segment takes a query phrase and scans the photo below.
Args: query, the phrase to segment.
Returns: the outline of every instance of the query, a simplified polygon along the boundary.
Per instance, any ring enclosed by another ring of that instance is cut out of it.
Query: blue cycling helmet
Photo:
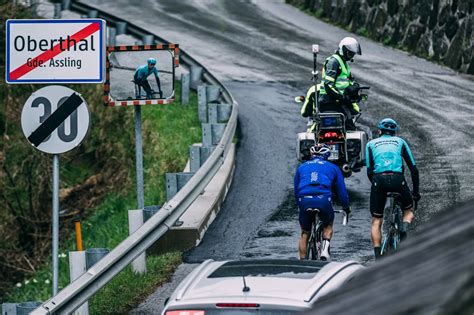
[[[156,63],[156,59],[154,58],[148,58],[147,61],[148,65],[149,64],[155,65]]]
[[[382,131],[386,131],[393,132],[397,131],[399,129],[398,125],[396,121],[390,118],[383,118],[379,123],[377,127]]]
[[[327,160],[329,157],[331,153],[331,151],[328,145],[320,143],[316,144],[310,148],[310,152],[312,157],[317,156],[321,157],[322,159]]]

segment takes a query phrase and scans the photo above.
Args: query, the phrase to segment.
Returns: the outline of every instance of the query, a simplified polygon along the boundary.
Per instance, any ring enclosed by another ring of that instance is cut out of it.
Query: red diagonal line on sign
[[[74,40],[76,41],[76,44],[81,40],[86,38],[94,33],[100,29],[100,22],[95,22],[90,24],[76,33],[70,36],[70,45],[66,47],[66,49],[73,46]],[[39,65],[39,61],[45,62],[63,52],[60,47],[60,44],[56,44],[51,51],[49,50],[39,55],[31,60],[31,64]],[[36,68],[38,66],[29,66],[25,63],[10,73],[10,80],[16,80],[23,76]],[[63,43],[63,47],[68,44],[66,40]]]

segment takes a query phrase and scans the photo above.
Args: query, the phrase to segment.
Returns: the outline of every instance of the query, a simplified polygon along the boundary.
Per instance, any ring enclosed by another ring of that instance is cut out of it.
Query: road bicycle
[[[323,239],[323,224],[319,217],[320,210],[316,208],[309,208],[305,210],[312,213],[313,219],[311,231],[308,241],[306,249],[305,260],[321,260],[322,245]],[[346,212],[342,210],[334,210],[335,213],[343,213],[343,226],[347,225],[348,217]]]
[[[403,216],[400,205],[400,199],[401,195],[397,193],[389,193],[387,197],[389,205],[385,211],[389,214],[384,215],[384,219],[382,225],[383,237],[382,235],[381,255],[396,251],[400,243],[400,230],[402,223],[402,218]]]
[[[386,209],[382,226],[383,236],[382,235],[381,255],[396,251],[398,248],[401,240],[400,237],[400,230],[402,226],[403,221],[403,213],[401,209],[401,202],[400,200],[401,194],[392,192],[387,194],[388,203],[389,205]],[[417,203],[415,201],[415,211],[417,207]]]

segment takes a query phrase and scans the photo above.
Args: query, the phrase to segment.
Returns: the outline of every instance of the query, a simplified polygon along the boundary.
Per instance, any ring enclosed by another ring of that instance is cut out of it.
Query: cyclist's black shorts
[[[402,211],[412,208],[413,204],[413,199],[409,188],[403,174],[401,173],[382,173],[373,175],[370,199],[370,211],[373,217],[379,218],[383,217],[384,210],[388,192],[395,192],[401,194],[401,199],[400,197]]]

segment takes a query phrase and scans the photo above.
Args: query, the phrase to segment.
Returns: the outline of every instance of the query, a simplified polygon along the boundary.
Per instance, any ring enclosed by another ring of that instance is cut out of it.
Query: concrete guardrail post
[[[197,86],[198,102],[198,117],[200,122],[202,123],[206,123],[207,121],[207,106],[206,91],[206,87],[202,85]]]
[[[35,18],[37,17],[37,0],[29,0],[29,4],[31,11],[32,17]]]
[[[161,209],[161,206],[155,205],[151,205],[153,206],[145,206],[143,210],[143,221],[145,222],[149,219]]]
[[[200,144],[195,144],[189,147],[190,165],[190,171],[193,172],[197,172],[198,170],[204,163],[213,151],[214,147],[204,147]]]
[[[203,123],[202,126],[202,140],[203,146],[208,147],[217,145],[222,137],[223,136],[226,125],[227,124],[219,124]]]
[[[154,35],[151,35],[147,34],[148,35],[144,35],[142,38],[144,45],[153,45],[154,43]]]
[[[86,272],[86,251],[70,251],[69,254],[69,271],[70,277],[71,283],[78,278]],[[86,302],[73,312],[73,315],[89,315],[89,308],[87,300]]]
[[[98,18],[98,11],[96,10],[89,10],[87,14],[88,18]]]
[[[210,103],[212,104],[208,104],[208,122],[211,123],[220,123],[227,122],[230,117],[232,110],[232,106],[229,104],[214,104]]]
[[[220,95],[220,90],[221,90],[219,86],[212,85],[208,85],[207,87],[206,85],[206,94],[207,102],[210,103],[217,102]]]
[[[16,306],[17,308],[17,303],[2,303],[2,315],[16,315],[17,313]]]
[[[61,19],[61,9],[62,7],[61,3],[54,3],[54,14],[53,18],[56,19]]]
[[[194,174],[195,173],[188,172],[184,172],[182,173],[166,173],[166,187],[167,201],[169,201],[191,178]]]
[[[116,31],[117,35],[121,35],[126,34],[127,24],[126,22],[117,22],[116,25]]]
[[[109,253],[109,249],[105,248],[90,248],[86,250],[86,268],[89,269],[96,263],[99,261]]]
[[[107,27],[107,45],[110,46],[116,46],[116,29],[112,27]]]
[[[16,306],[16,314],[19,315],[27,315],[34,310],[43,303],[35,301],[34,301],[30,301],[26,302],[18,303]]]
[[[181,75],[181,103],[182,105],[186,105],[189,104],[190,84],[190,74],[188,73],[184,73],[182,74]]]
[[[144,222],[143,213],[142,209],[128,211],[129,227],[129,235],[131,235],[142,226]],[[136,258],[131,263],[132,267],[132,271],[136,274],[145,274],[147,270],[146,267],[146,252],[144,251]]]
[[[71,2],[71,0],[62,0],[62,10],[70,10]]]
[[[203,73],[203,68],[199,66],[194,66],[193,64],[190,69],[190,74],[191,78],[190,85],[191,89],[196,90],[199,84],[200,86],[201,82],[201,81]]]

